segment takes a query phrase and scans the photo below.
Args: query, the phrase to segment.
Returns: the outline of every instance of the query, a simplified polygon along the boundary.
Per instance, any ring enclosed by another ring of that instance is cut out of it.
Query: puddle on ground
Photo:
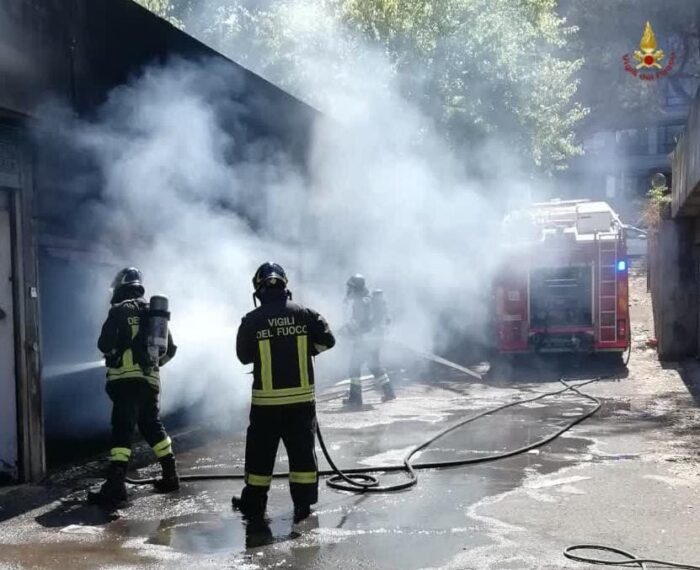
[[[280,518],[272,519],[266,522],[244,524],[240,517],[200,514],[192,514],[163,520],[146,543],[169,547],[177,551],[192,554],[210,554],[239,553],[247,549],[260,547],[296,539],[301,535],[291,529],[290,519]]]

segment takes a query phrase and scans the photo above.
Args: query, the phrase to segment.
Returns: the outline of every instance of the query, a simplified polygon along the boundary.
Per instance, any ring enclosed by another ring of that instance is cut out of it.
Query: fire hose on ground
[[[616,548],[602,545],[586,544],[569,546],[564,552],[564,556],[569,559],[580,562],[597,565],[617,566],[628,567],[634,566],[643,569],[647,569],[647,564],[652,564],[656,566],[675,568],[690,570],[700,570],[700,566],[666,561],[648,558],[639,558],[632,554],[623,550]],[[615,560],[590,557],[572,553],[587,550],[606,552],[622,556],[623,558]]]
[[[418,479],[416,471],[420,470],[450,468],[496,461],[525,453],[550,443],[598,412],[602,405],[601,400],[579,390],[584,386],[597,382],[599,378],[575,384],[560,379],[563,388],[497,406],[469,417],[450,426],[413,448],[405,457],[400,465],[371,466],[359,468],[341,469],[337,467],[328,450],[320,428],[317,425],[317,435],[320,447],[331,469],[318,471],[319,477],[329,477],[326,485],[337,490],[359,493],[386,493],[404,490],[417,485]],[[594,404],[591,408],[575,418],[553,433],[527,445],[511,450],[479,457],[454,460],[411,463],[414,456],[448,434],[479,419],[515,406],[531,403],[568,392],[572,392]],[[600,565],[647,568],[646,563],[690,570],[700,570],[699,566],[670,562],[648,558],[639,558],[632,554],[620,549],[603,545],[581,544],[567,547],[564,552],[565,558],[584,563]],[[245,474],[186,474],[179,477],[183,481],[224,480],[244,480]],[[371,473],[396,473],[405,472],[408,479],[399,483],[387,485],[380,485],[379,479]],[[625,557],[617,560],[603,559],[582,555],[578,552],[591,550],[612,553]],[[129,477],[128,482],[137,485],[152,484],[156,478],[133,479]],[[273,478],[288,478],[289,472],[273,473]]]
[[[513,401],[473,415],[446,428],[414,448],[408,453],[400,465],[372,466],[339,470],[331,457],[320,430],[317,426],[317,434],[322,451],[331,469],[317,472],[320,477],[331,476],[327,482],[328,486],[340,490],[364,493],[380,493],[404,490],[417,484],[417,470],[448,468],[489,462],[515,456],[546,445],[596,413],[602,405],[599,399],[579,391],[579,388],[599,380],[595,379],[575,385],[560,380],[564,387],[555,391],[541,393],[533,397]],[[555,432],[523,447],[491,455],[455,460],[412,463],[412,457],[446,435],[485,416],[492,415],[508,408],[533,402],[571,391],[592,402],[596,405]],[[243,480],[245,475],[241,473],[214,474],[185,474],[180,476],[181,481],[224,480]],[[408,479],[397,484],[381,486],[377,477],[368,474],[373,473],[395,473],[406,472]],[[128,483],[138,485],[152,484],[156,478],[129,479]],[[289,472],[279,472],[272,474],[273,478],[288,478]]]

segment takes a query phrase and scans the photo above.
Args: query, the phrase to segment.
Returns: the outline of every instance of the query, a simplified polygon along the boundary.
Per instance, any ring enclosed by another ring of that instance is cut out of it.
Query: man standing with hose
[[[347,282],[346,302],[351,303],[351,318],[341,331],[352,339],[352,349],[349,368],[350,386],[348,397],[343,401],[344,405],[353,408],[362,408],[363,402],[361,377],[363,365],[367,365],[374,378],[375,386],[382,394],[382,401],[386,402],[396,398],[390,379],[381,363],[381,350],[386,327],[389,320],[382,290],[376,290],[370,293],[366,286],[365,278],[360,273],[350,277]]]
[[[137,426],[161,464],[163,477],[154,482],[155,491],[165,493],[179,489],[179,480],[170,438],[165,431],[159,415],[160,367],[167,363],[176,354],[176,347],[168,330],[163,342],[164,353],[152,363],[148,355],[149,315],[153,312],[144,298],[145,291],[141,272],[133,266],[120,271],[113,281],[111,307],[98,341],[98,347],[105,357],[107,368],[107,392],[113,403],[112,416],[112,444],[107,479],[98,492],[88,492],[89,503],[110,507],[116,507],[127,500],[126,479],[134,430]]]
[[[264,516],[279,440],[283,440],[289,459],[289,482],[294,508],[294,521],[298,522],[308,517],[318,498],[318,472],[315,450],[316,420],[313,357],[335,345],[335,339],[323,317],[316,312],[292,302],[284,269],[279,264],[267,262],[260,266],[253,277],[254,295],[262,304],[243,318],[237,334],[237,356],[243,364],[253,364],[253,389],[245,457],[245,485],[240,498],[234,496],[231,503],[249,520],[260,520]]]

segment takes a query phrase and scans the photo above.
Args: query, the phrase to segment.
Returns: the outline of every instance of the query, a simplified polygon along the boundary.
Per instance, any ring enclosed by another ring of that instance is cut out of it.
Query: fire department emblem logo
[[[647,20],[640,44],[640,49],[634,51],[633,55],[627,54],[623,56],[624,69],[633,76],[646,81],[651,81],[667,76],[673,68],[675,64],[676,56],[674,52],[670,54],[666,64],[663,63],[666,56],[663,50],[659,49],[656,37],[650,22]]]

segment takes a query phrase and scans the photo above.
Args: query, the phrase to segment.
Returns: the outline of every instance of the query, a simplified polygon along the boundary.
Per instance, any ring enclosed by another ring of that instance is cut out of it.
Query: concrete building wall
[[[665,215],[653,240],[650,255],[651,289],[660,359],[677,360],[698,355],[700,347],[699,323],[700,319],[700,99],[696,99],[692,104],[684,132],[672,154],[672,185],[671,202],[665,210]]]
[[[652,296],[656,338],[658,342],[658,355],[663,360],[678,360],[696,354],[698,346],[698,298],[700,290],[698,286],[698,258],[695,254],[696,244],[696,220],[687,219],[663,219],[660,223],[658,230],[650,241],[650,285]]]
[[[68,427],[75,416],[55,416],[55,403],[78,394],[88,399],[103,391],[103,371],[53,376],[50,382],[40,372],[41,366],[50,371],[56,354],[69,354],[78,360],[82,350],[94,360],[94,341],[89,324],[81,323],[79,331],[70,330],[55,310],[57,300],[51,295],[64,281],[89,274],[93,266],[110,262],[87,238],[75,235],[66,194],[70,185],[70,173],[39,168],[42,140],[35,137],[44,127],[36,121],[38,107],[51,98],[68,105],[81,116],[92,116],[114,88],[124,84],[151,64],[162,65],[177,57],[198,62],[215,60],[223,66],[230,89],[221,91],[221,112],[225,128],[238,128],[236,139],[241,149],[258,140],[268,141],[300,164],[305,163],[316,111],[261,78],[225,58],[129,0],[0,0],[0,193],[9,190],[13,284],[13,310],[18,457],[9,472],[23,480],[40,479],[45,471],[44,440],[55,427]],[[104,412],[95,428],[107,429],[109,416]],[[226,121],[226,113],[235,114],[235,120]],[[43,354],[41,337],[49,350]],[[99,184],[94,190],[99,198]],[[48,434],[43,430],[45,418]]]

